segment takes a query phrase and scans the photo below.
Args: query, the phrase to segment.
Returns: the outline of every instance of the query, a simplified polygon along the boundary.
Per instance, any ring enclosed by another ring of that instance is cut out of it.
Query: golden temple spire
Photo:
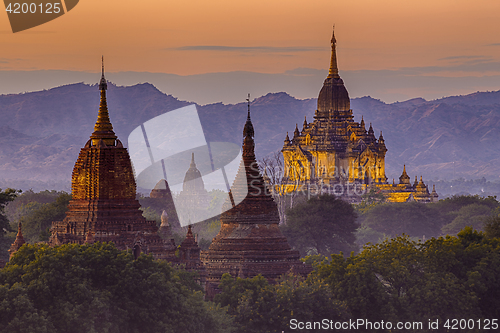
[[[336,41],[334,33],[334,26],[333,28],[333,32],[331,42],[332,53],[331,54],[331,60],[329,72],[328,78],[340,78],[338,71],[336,53]]]
[[[99,85],[101,96],[97,120],[94,129],[94,131],[91,136],[93,146],[97,146],[100,140],[103,140],[104,144],[108,146],[115,146],[115,141],[117,138],[113,130],[112,124],[111,124],[107,107],[106,94],[107,87],[107,83],[104,74],[104,69],[103,56],[102,59],[102,73]]]

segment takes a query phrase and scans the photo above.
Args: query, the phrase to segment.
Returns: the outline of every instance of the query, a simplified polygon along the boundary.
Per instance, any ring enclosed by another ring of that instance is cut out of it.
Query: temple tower
[[[158,258],[167,258],[174,255],[175,247],[169,242],[164,242],[157,234],[158,229],[155,221],[146,221],[139,209],[140,205],[136,198],[136,185],[133,170],[128,151],[114,133],[107,106],[106,96],[107,84],[104,74],[104,65],[99,85],[100,95],[100,104],[96,124],[89,140],[81,150],[72,175],[72,199],[68,206],[68,211],[63,221],[53,222],[49,244],[54,245],[69,243],[76,243],[81,244],[92,241],[113,241],[118,248],[123,250],[133,248],[141,252],[151,253]]]
[[[387,178],[385,172],[385,155],[387,151],[383,137],[381,133],[377,141],[371,123],[367,132],[363,118],[360,123],[353,121],[354,116],[350,107],[349,95],[339,74],[336,52],[336,39],[333,33],[331,41],[331,56],[329,73],[318,96],[317,107],[313,122],[309,123],[305,120],[301,131],[296,127],[291,141],[287,134],[282,151],[284,159],[285,173],[285,182],[290,191],[296,190],[298,186],[317,184],[326,185],[367,184],[387,184]]]
[[[250,117],[250,110],[243,131],[243,145],[242,160],[236,177],[230,193],[230,199],[225,202],[225,208],[229,208],[221,216],[221,230],[213,240],[208,251],[202,251],[201,259],[205,266],[208,274],[207,283],[207,297],[212,297],[217,290],[217,286],[223,273],[229,273],[234,277],[251,277],[261,274],[266,278],[271,281],[288,272],[293,268],[295,272],[308,273],[308,268],[299,261],[299,252],[291,249],[286,239],[279,229],[279,217],[277,207],[270,194],[259,171],[254,152],[254,129]],[[235,206],[235,199],[246,195],[241,203]]]

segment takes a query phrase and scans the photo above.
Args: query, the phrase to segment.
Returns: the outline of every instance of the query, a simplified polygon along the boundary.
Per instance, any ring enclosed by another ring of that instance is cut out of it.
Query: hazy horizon
[[[194,75],[180,75],[165,73],[137,72],[106,72],[106,79],[119,86],[130,86],[142,83],[150,83],[166,94],[172,95],[180,100],[190,101],[202,105],[215,103],[234,104],[244,101],[248,92],[255,98],[271,93],[284,92],[298,99],[316,98],[320,90],[328,71],[306,68],[299,68],[282,73],[264,73],[240,71],[198,74]],[[493,91],[500,90],[500,76],[449,78],[445,77],[425,76],[416,77],[395,71],[345,71],[339,71],[351,98],[369,96],[380,100],[388,104],[416,98],[423,98],[428,101],[451,96],[465,95],[480,91]],[[0,95],[40,91],[74,83],[97,84],[100,73],[94,72],[55,70],[36,70],[32,71],[1,71],[0,88]]]
[[[431,99],[474,92],[500,89],[500,38],[495,32],[500,30],[500,1],[486,0],[473,3],[467,0],[455,0],[404,2],[393,0],[372,0],[342,1],[319,0],[312,2],[273,0],[256,0],[250,4],[226,0],[179,2],[145,0],[140,2],[110,0],[106,1],[88,0],[79,2],[75,8],[57,19],[28,30],[12,33],[6,13],[0,16],[0,93],[29,91],[82,81],[93,83],[98,81],[103,54],[108,79],[121,85],[150,81],[161,90],[182,99],[205,103],[222,101],[230,103],[244,100],[248,92],[255,96],[267,92],[285,91],[299,98],[316,97],[329,66],[332,27],[335,23],[338,66],[352,98],[368,95],[389,103],[417,97]],[[56,71],[47,76],[31,76],[26,71]],[[195,88],[186,92],[185,85],[190,85]],[[9,91],[4,87],[14,87],[18,90]],[[170,82],[159,76],[169,76]],[[157,75],[156,81],[148,78]]]

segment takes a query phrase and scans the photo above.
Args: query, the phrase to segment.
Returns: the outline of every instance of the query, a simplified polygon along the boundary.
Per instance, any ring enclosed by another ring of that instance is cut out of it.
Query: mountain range
[[[430,101],[419,98],[388,104],[370,97],[355,98],[350,101],[356,121],[360,121],[362,115],[368,127],[371,122],[377,137],[382,130],[388,151],[386,157],[386,172],[390,182],[400,176],[404,163],[409,176],[422,175],[425,180],[454,179],[460,177],[471,179],[484,177],[489,180],[499,180],[500,174],[500,91],[449,97]],[[77,83],[42,91],[19,94],[0,95],[0,185],[3,189],[7,186],[28,189],[69,189],[72,169],[80,150],[85,144],[93,130],[99,103],[99,94],[97,86]],[[297,123],[301,130],[304,117],[311,123],[316,107],[316,99],[296,99],[285,92],[267,94],[251,101],[251,113],[256,135],[256,151],[258,159],[280,150],[287,132],[292,136]],[[145,121],[172,110],[195,103],[181,100],[160,91],[148,82],[126,87],[109,84],[107,98],[111,121],[117,135],[126,146],[129,133]],[[226,141],[241,144],[243,127],[247,111],[246,102],[235,104],[216,104],[196,105],[207,141]]]

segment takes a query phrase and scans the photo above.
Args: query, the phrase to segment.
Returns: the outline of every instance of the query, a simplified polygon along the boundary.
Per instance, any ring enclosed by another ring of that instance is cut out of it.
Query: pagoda
[[[136,186],[132,164],[127,150],[115,134],[109,116],[106,99],[107,82],[105,78],[103,64],[101,80],[99,84],[100,94],[100,104],[96,124],[89,140],[81,150],[72,174],[72,199],[69,204],[64,221],[53,222],[49,242],[51,246],[69,243],[113,242],[120,250],[133,249],[135,254],[143,252],[152,254],[157,259],[174,259],[176,247],[169,241],[165,241],[157,235],[158,228],[155,221],[147,221],[142,215],[139,203],[136,199]]]
[[[284,192],[307,191],[314,194],[326,192],[340,197],[344,200],[358,204],[362,199],[362,194],[372,190],[382,193],[389,202],[404,202],[408,201],[433,202],[439,200],[435,187],[431,194],[422,180],[412,185],[404,167],[399,184],[388,184],[385,172],[385,157],[388,150],[381,131],[377,139],[371,122],[367,131],[364,118],[359,122],[354,121],[353,111],[350,107],[350,100],[348,92],[340,75],[337,63],[336,46],[337,41],[333,32],[331,43],[331,55],[329,72],[319,93],[313,122],[309,122],[305,119],[301,130],[296,126],[291,139],[287,132],[282,151],[284,162],[284,175],[282,184]]]
[[[309,268],[299,261],[299,252],[291,249],[286,239],[279,229],[279,217],[277,207],[269,192],[259,171],[254,151],[254,129],[250,117],[250,108],[248,105],[248,115],[243,132],[243,146],[242,159],[228,199],[224,204],[221,219],[221,230],[213,240],[208,251],[202,251],[200,260],[204,263],[207,273],[207,297],[212,298],[217,291],[217,287],[223,274],[228,273],[234,277],[249,278],[260,274],[273,283],[276,278],[290,271],[305,275],[309,272]],[[237,205],[233,203],[243,196],[243,200]]]
[[[317,184],[344,191],[343,184],[384,184],[388,181],[385,172],[385,155],[387,151],[382,134],[377,139],[372,125],[367,130],[363,117],[359,123],[354,121],[353,112],[350,108],[350,101],[348,92],[339,74],[336,53],[336,39],[334,33],[331,40],[331,56],[329,73],[318,96],[317,105],[313,122],[308,122],[306,118],[300,131],[297,125],[291,140],[287,133],[282,150],[285,164],[285,182],[290,187],[289,191],[294,191],[299,186]]]

